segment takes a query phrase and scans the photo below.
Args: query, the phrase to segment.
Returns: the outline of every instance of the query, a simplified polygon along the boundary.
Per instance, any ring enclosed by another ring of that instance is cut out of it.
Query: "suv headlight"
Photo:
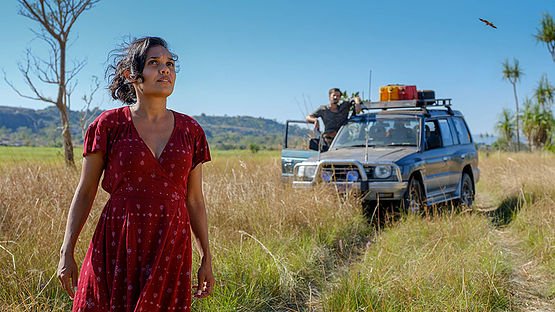
[[[313,179],[315,175],[315,173],[317,166],[315,165],[299,165],[297,170],[296,175],[298,178],[307,179],[305,178]]]
[[[359,179],[359,172],[354,170],[351,170],[347,172],[346,177],[347,182],[357,182]]]
[[[375,167],[374,174],[375,178],[384,179],[385,179],[390,177],[392,173],[392,168],[393,167],[389,166],[380,165]]]

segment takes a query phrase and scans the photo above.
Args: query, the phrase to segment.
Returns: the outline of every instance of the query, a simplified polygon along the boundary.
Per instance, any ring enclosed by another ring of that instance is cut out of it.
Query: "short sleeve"
[[[210,161],[211,157],[208,143],[206,137],[205,133],[201,126],[197,124],[196,131],[192,161],[192,170],[199,164]]]
[[[84,144],[83,157],[87,156],[91,153],[101,152],[104,154],[106,154],[108,142],[108,129],[105,125],[105,121],[100,116],[96,119],[89,125],[84,138]]]
[[[326,107],[324,106],[322,106],[320,107],[311,114],[313,116],[317,118],[322,118],[323,116],[323,111],[324,111]]]

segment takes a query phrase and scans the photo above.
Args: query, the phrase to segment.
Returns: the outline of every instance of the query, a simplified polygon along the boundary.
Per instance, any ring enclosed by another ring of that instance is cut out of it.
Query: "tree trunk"
[[[75,168],[74,156],[72,140],[70,131],[68,111],[63,107],[60,111],[61,120],[62,122],[62,132],[64,151],[64,157],[65,163],[67,167]]]
[[[519,106],[516,88],[516,84],[514,83],[513,82],[513,87],[515,99],[516,107],[516,134],[517,142],[516,149],[518,153],[520,150],[520,136],[519,117]]]
[[[57,106],[60,112],[62,124],[62,133],[64,149],[64,156],[65,162],[67,167],[75,168],[74,156],[73,151],[73,146],[71,138],[70,127],[69,128],[70,123],[67,106],[66,99],[66,75],[65,71],[66,61],[66,45],[64,40],[59,41],[60,47],[60,80],[57,99]]]

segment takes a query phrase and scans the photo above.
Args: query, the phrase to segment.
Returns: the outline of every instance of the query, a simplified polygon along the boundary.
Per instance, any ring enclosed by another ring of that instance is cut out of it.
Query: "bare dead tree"
[[[91,111],[90,107],[93,101],[95,93],[100,89],[100,83],[98,77],[94,76],[92,78],[93,81],[88,94],[83,95],[82,99],[85,103],[80,112],[80,127],[82,134],[83,138],[85,137],[86,129],[88,125],[92,120],[95,116],[96,112],[99,111],[99,106],[94,106]]]
[[[71,93],[76,85],[70,85],[70,81],[76,77],[86,62],[82,61],[75,62],[71,68],[67,68],[67,49],[70,31],[78,18],[83,12],[92,8],[99,0],[18,0],[20,7],[19,14],[32,20],[39,24],[39,30],[33,30],[36,36],[48,45],[50,52],[49,58],[45,59],[35,56],[28,48],[24,62],[19,64],[19,69],[32,94],[27,94],[20,91],[4,75],[4,79],[17,94],[25,98],[54,104],[59,109],[62,128],[65,162],[68,167],[75,167],[72,141],[70,130],[69,107]],[[56,100],[48,96],[40,90],[32,77],[47,85],[56,85],[58,90]]]

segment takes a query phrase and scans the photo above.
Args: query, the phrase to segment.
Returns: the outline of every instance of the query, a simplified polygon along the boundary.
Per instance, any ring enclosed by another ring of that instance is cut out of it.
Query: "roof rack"
[[[424,100],[409,100],[387,101],[380,101],[376,102],[364,101],[361,104],[362,109],[379,109],[386,110],[391,109],[410,108],[414,108],[421,109],[428,114],[427,108],[432,107],[446,107],[449,114],[453,114],[451,107],[451,99],[426,99]]]

